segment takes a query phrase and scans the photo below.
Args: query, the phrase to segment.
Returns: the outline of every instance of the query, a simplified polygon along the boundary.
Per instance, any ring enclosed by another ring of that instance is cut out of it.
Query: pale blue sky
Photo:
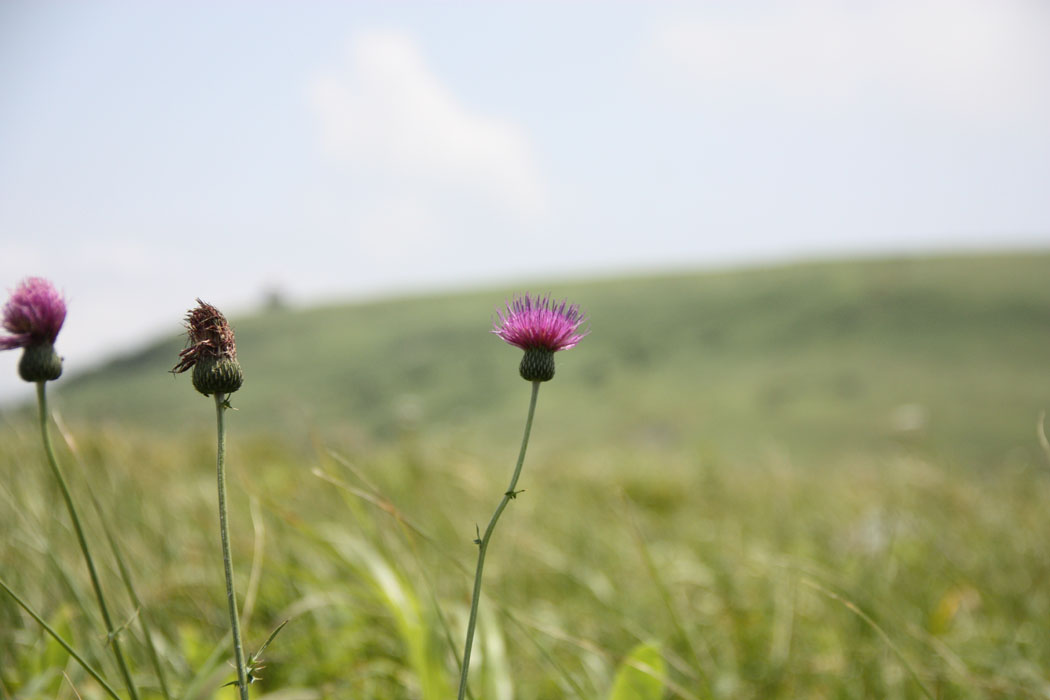
[[[197,295],[234,313],[253,308],[266,288],[279,287],[297,302],[562,276],[876,252],[1050,246],[1050,4],[1042,0],[901,0],[890,2],[781,1],[704,3],[291,3],[74,3],[9,0],[0,6],[0,290],[10,290],[25,274],[46,275],[67,292],[71,312],[58,345],[71,372],[177,327]],[[17,391],[16,352],[0,354],[0,399]]]

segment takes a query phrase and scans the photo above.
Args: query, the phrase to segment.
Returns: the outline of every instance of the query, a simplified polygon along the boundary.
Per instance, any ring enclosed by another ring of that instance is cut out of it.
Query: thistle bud
[[[529,381],[539,381],[543,382],[551,380],[555,373],[555,364],[553,352],[542,348],[533,348],[526,350],[520,364],[519,371],[522,378]]]
[[[59,378],[62,373],[62,359],[57,353],[53,345],[49,344],[38,344],[25,347],[18,366],[19,376],[27,382],[51,381]]]
[[[193,368],[192,380],[194,388],[206,396],[218,393],[229,394],[238,390],[243,382],[243,373],[236,356],[236,346],[233,332],[223,314],[214,307],[198,299],[198,306],[190,311],[185,318],[188,335],[188,347],[180,353],[178,364],[172,369],[172,373],[181,373]]]
[[[238,390],[243,382],[243,374],[239,362],[235,359],[206,357],[197,361],[193,369],[192,382],[194,387],[201,393],[206,396],[216,393],[230,394]]]

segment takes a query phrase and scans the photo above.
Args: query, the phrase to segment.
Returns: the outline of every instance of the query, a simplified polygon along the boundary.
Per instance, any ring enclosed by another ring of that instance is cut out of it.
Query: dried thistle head
[[[239,389],[243,382],[243,373],[236,356],[236,346],[234,334],[223,314],[213,306],[197,298],[198,306],[188,312],[185,320],[188,336],[188,345],[179,355],[179,361],[171,371],[178,374],[193,368],[193,385],[201,393],[207,396],[216,393],[231,393]]]

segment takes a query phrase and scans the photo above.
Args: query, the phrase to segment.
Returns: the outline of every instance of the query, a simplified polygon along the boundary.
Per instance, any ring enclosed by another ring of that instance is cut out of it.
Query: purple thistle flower
[[[552,302],[550,295],[534,298],[526,293],[507,303],[505,314],[497,310],[498,319],[492,332],[508,343],[524,350],[541,349],[551,352],[569,349],[576,346],[589,331],[577,332],[580,325],[587,320],[577,304],[568,305],[566,301]]]
[[[66,305],[62,296],[48,280],[36,277],[30,277],[23,280],[12,294],[10,299],[4,307],[2,327],[12,335],[0,336],[0,350],[23,348],[23,355],[19,363],[19,375],[27,382],[43,382],[56,379],[62,374],[62,360],[55,351],[54,343],[66,317]]]
[[[590,330],[580,331],[580,326],[588,319],[576,304],[553,301],[549,295],[533,297],[526,293],[507,303],[505,311],[497,311],[497,319],[492,332],[508,343],[526,351],[520,369],[522,377],[531,381],[547,381],[554,376],[553,352],[574,348]]]
[[[3,309],[3,328],[13,335],[0,336],[0,350],[24,348],[34,345],[53,345],[64,322],[67,308],[63,297],[48,280],[37,277],[29,277],[22,281],[12,294],[10,299]]]

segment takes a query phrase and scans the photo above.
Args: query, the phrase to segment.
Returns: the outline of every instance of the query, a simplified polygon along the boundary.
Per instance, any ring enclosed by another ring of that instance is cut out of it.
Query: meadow
[[[528,285],[580,303],[589,312],[592,332],[576,349],[558,354],[558,375],[542,389],[520,493],[503,517],[488,559],[471,697],[488,700],[559,698],[1038,698],[1050,696],[1050,465],[1037,437],[1037,417],[1050,403],[1050,254],[861,261]],[[228,416],[231,524],[246,643],[253,651],[285,620],[250,691],[256,698],[450,698],[454,693],[476,550],[472,541],[507,484],[528,399],[528,385],[516,375],[520,353],[488,334],[494,310],[513,288],[305,309],[278,308],[232,319],[246,379]],[[211,403],[169,372],[185,340],[173,335],[53,386],[59,454],[74,487],[136,678],[150,700],[163,697],[139,624],[148,621],[171,698],[232,698],[229,636],[215,522],[214,441]],[[21,408],[0,415],[0,577],[110,680],[118,677],[100,629],[80,555],[41,455],[37,428]],[[99,688],[10,596],[0,596],[0,698],[102,698]],[[141,606],[128,597],[106,527],[127,568]]]

